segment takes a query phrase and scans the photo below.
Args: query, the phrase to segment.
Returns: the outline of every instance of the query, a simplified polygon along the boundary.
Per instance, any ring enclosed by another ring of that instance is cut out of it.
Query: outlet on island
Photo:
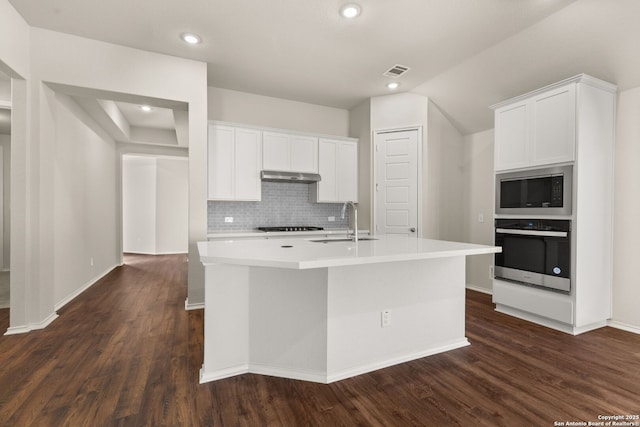
[[[381,327],[383,328],[391,326],[391,311],[389,310],[383,310],[381,313]]]
[[[233,223],[234,218],[232,217],[224,217],[224,222],[227,223]]]

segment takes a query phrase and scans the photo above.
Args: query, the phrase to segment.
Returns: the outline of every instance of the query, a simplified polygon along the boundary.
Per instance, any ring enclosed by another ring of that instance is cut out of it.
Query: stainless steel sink
[[[354,240],[350,238],[326,238],[324,239],[313,239],[309,241],[314,242],[321,243],[340,242],[351,242]],[[367,237],[360,237],[359,236],[358,241],[377,240],[379,240],[377,238]]]

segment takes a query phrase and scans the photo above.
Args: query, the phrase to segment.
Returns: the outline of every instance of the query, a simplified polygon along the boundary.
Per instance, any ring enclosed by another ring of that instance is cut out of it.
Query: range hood
[[[293,172],[285,171],[261,170],[261,180],[266,181],[290,182],[309,183],[313,183],[321,181],[320,174],[310,173]]]

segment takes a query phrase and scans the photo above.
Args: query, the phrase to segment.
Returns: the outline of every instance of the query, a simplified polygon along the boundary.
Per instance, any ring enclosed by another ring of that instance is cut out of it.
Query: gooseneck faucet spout
[[[344,220],[347,206],[350,206],[353,210],[353,219],[354,223],[353,230],[353,234],[351,237],[349,234],[349,229],[351,225],[351,216],[349,216],[349,223],[347,231],[347,236],[352,238],[353,241],[356,242],[358,241],[358,232],[357,209],[357,203],[352,201],[344,202],[341,213],[341,218]]]

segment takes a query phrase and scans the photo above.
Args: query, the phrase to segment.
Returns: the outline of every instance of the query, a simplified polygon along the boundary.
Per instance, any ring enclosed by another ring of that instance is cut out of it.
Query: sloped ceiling
[[[219,0],[180,2],[146,0],[97,2],[78,0],[9,0],[30,25],[147,50],[208,62],[208,85],[334,107],[350,109],[368,97],[386,94],[384,71],[398,63],[412,68],[400,80],[400,91],[414,91],[430,97],[464,134],[493,127],[489,105],[504,99],[579,73],[588,73],[626,88],[640,86],[640,66],[635,44],[640,38],[640,27],[632,21],[640,15],[640,2],[636,0],[425,0],[359,0],[363,13],[357,20],[348,21],[337,14],[343,1],[335,0]],[[202,35],[203,43],[193,47],[184,45],[178,38],[183,31],[192,31]]]

